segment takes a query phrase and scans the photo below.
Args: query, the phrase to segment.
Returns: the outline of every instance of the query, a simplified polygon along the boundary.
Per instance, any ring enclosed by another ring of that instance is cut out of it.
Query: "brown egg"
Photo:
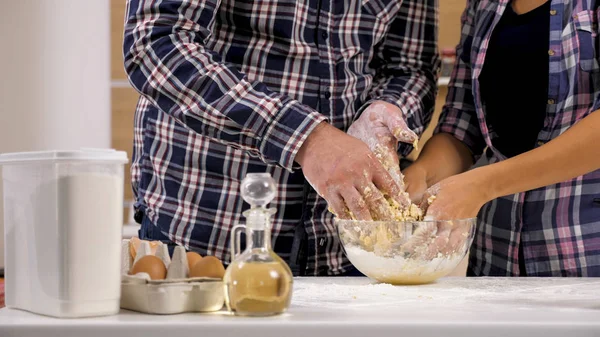
[[[192,268],[202,257],[201,255],[195,252],[187,252],[186,255],[188,263],[189,270],[192,270]]]
[[[133,266],[130,273],[132,275],[143,272],[148,274],[152,280],[161,280],[166,278],[167,270],[162,260],[156,256],[150,255],[146,255],[136,262]]]
[[[224,267],[220,260],[212,256],[205,256],[196,263],[190,271],[190,277],[202,277],[217,278],[222,279],[225,273]]]

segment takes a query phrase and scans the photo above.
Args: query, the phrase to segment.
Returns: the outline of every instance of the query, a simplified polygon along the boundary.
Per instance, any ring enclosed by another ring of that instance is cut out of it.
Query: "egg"
[[[199,254],[195,252],[187,252],[186,255],[188,263],[189,270],[191,271],[193,266],[199,261],[202,259],[202,256]]]
[[[212,256],[206,256],[199,260],[190,270],[189,277],[205,277],[222,279],[225,273],[224,267],[220,260]]]
[[[133,266],[130,273],[132,275],[139,273],[147,273],[152,280],[160,280],[165,279],[167,272],[166,266],[161,259],[155,256],[151,255],[146,255],[138,260]]]

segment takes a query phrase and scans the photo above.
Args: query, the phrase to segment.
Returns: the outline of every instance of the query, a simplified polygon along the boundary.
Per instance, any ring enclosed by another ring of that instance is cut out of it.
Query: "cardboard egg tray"
[[[125,309],[152,314],[175,314],[187,312],[212,312],[222,310],[224,303],[224,285],[222,279],[204,278],[189,278],[188,263],[184,247],[175,247],[172,259],[169,255],[167,245],[157,242],[155,248],[155,255],[162,260],[167,268],[167,275],[165,280],[151,280],[149,275],[145,273],[139,273],[135,275],[129,275],[130,268],[142,257],[153,253],[149,241],[142,241],[136,252],[135,259],[130,254],[130,240],[122,240],[122,263],[121,272],[122,278],[120,307]]]

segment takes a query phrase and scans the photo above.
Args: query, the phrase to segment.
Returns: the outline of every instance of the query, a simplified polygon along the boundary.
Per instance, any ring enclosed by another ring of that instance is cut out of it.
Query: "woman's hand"
[[[426,213],[425,222],[414,232],[412,237],[402,248],[405,252],[419,256],[426,259],[431,259],[441,254],[445,256],[456,253],[462,250],[471,229],[469,223],[457,221],[462,219],[475,218],[483,204],[491,199],[486,186],[486,178],[481,172],[474,170],[447,178],[428,189],[421,198],[420,206]],[[415,182],[408,184],[418,185],[414,189],[422,189],[426,181],[419,170],[410,171],[406,169],[406,176]],[[437,223],[432,220],[443,220]]]
[[[426,171],[417,164],[413,164],[404,170],[404,176],[405,188],[410,197],[412,202],[418,205],[422,202],[424,196],[428,188],[427,175]]]
[[[454,220],[472,218],[476,217],[481,207],[487,202],[492,199],[489,188],[488,179],[480,170],[475,169],[443,180],[437,184],[428,189],[423,198],[423,205],[426,209],[426,218],[434,220]]]

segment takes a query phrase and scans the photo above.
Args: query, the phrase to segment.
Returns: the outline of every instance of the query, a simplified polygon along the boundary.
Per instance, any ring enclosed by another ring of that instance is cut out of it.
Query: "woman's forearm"
[[[473,158],[471,153],[467,146],[450,134],[441,133],[435,135],[427,142],[415,163],[406,170],[405,174],[410,175],[414,172],[418,171],[425,175],[428,187],[446,178],[463,172],[469,169],[473,164]]]
[[[543,146],[507,160],[475,170],[474,174],[484,178],[490,188],[489,200],[502,196],[530,190],[572,179],[578,176],[591,172],[600,168],[600,112],[596,111],[583,119],[561,135]]]

